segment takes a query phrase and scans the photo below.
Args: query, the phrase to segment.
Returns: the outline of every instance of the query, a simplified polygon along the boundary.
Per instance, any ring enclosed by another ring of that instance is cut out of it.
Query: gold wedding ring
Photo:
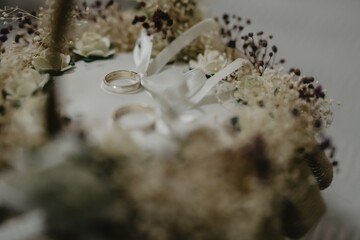
[[[141,86],[141,74],[132,71],[126,70],[119,70],[108,73],[107,75],[106,75],[103,81],[105,89],[112,92],[117,93],[123,94],[128,93],[133,93],[137,91]]]
[[[141,104],[131,104],[129,105],[121,106],[114,112],[113,116],[113,120],[115,124],[121,128],[121,129],[130,131],[133,130],[153,130],[155,127],[155,109],[147,105]],[[121,118],[125,116],[134,113],[146,114],[148,117],[148,121],[145,123],[140,124],[132,126],[128,126],[121,122]]]

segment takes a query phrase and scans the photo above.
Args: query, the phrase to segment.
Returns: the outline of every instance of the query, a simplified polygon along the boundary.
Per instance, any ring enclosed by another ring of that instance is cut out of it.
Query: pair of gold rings
[[[116,126],[123,130],[129,131],[136,130],[148,131],[154,129],[156,120],[155,111],[153,107],[143,104],[131,104],[122,106],[115,110],[113,117],[113,121]],[[141,88],[141,84],[142,74],[137,73],[133,71],[125,70],[119,70],[108,73],[103,80],[103,86],[106,91],[108,91],[119,94],[129,94],[136,93]],[[125,121],[125,118],[135,114],[139,115]]]
[[[142,104],[132,104],[128,105],[122,106],[115,110],[115,111],[113,115],[113,121],[116,126],[120,127],[120,129],[128,131],[136,130],[149,131],[154,129],[155,127],[155,123],[156,119],[155,112],[154,108],[148,105]],[[127,123],[122,121],[127,116],[132,114],[139,114],[139,116],[136,116],[138,120],[142,120],[140,121],[134,121],[134,119],[129,119]],[[134,122],[138,122],[135,125]]]
[[[141,85],[141,81],[142,75],[133,71],[125,70],[118,70],[109,73],[106,75],[103,81],[103,85],[105,90],[115,93],[125,94],[129,94],[137,92],[140,89]]]

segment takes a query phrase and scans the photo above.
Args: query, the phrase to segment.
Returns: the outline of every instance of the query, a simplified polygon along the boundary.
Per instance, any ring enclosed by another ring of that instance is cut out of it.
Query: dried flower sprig
[[[5,7],[4,9],[0,9],[0,21],[2,21],[4,26],[0,31],[0,47],[3,53],[6,49],[1,47],[8,39],[9,41],[8,35],[14,30],[16,30],[16,34],[14,38],[14,43],[18,43],[22,42],[24,44],[29,44],[34,41],[34,36],[39,35],[38,28],[38,23],[39,18],[36,12],[32,12],[30,13],[18,7]],[[38,40],[38,37],[35,37],[35,40]]]
[[[48,18],[47,18],[51,13],[46,8],[40,8],[39,12],[32,11],[34,12],[29,13],[17,7],[13,8],[6,7],[6,16],[13,21],[11,25],[6,25],[1,29],[3,42],[8,39],[8,35],[11,31],[15,31],[13,43],[2,47],[1,58],[2,63],[7,65],[7,68],[12,68],[16,65],[19,71],[20,69],[31,66],[32,58],[38,55],[47,47],[47,40],[49,36],[49,32],[46,26]],[[18,53],[22,51],[22,55]],[[13,10],[9,12],[10,8]]]
[[[242,36],[244,43],[242,47],[246,57],[248,58],[251,63],[257,70],[260,75],[263,75],[264,71],[269,67],[272,68],[276,65],[285,63],[285,60],[281,59],[279,63],[275,63],[278,50],[276,45],[271,46],[271,49],[268,44],[268,40],[270,40],[273,38],[271,35],[267,38],[263,38],[263,31],[256,33],[257,34],[252,33]]]
[[[268,67],[272,68],[276,65],[285,63],[285,59],[281,59],[279,62],[276,62],[276,55],[278,51],[277,46],[273,45],[270,49],[269,42],[274,37],[271,35],[265,37],[263,31],[260,31],[255,34],[251,32],[247,34],[242,34],[246,26],[251,24],[251,20],[249,18],[244,22],[242,17],[235,15],[223,14],[222,18],[215,18],[220,25],[220,34],[227,47],[231,49],[240,49],[261,76]]]
[[[13,7],[11,7],[5,6],[4,9],[0,9],[0,20],[4,22],[4,25],[10,25],[20,20],[23,20],[28,19],[25,21],[29,21],[29,18],[34,18],[39,19],[36,15],[35,11],[30,13],[23,9],[18,7],[19,6]]]
[[[247,26],[251,24],[251,22],[248,18],[243,24],[243,18],[239,16],[235,15],[230,15],[226,13],[224,14],[223,14],[221,18],[217,17],[215,19],[220,25],[221,26],[220,30],[220,34],[228,48],[240,48],[239,42],[239,38],[240,38],[242,33],[246,27]]]

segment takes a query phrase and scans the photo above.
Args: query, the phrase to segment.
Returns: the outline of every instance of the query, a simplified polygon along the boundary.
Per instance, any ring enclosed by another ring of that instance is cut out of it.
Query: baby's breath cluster
[[[246,63],[248,64],[243,65],[233,77],[233,81],[227,84],[231,85],[230,89],[235,89],[233,93],[234,97],[243,108],[254,109],[262,109],[271,116],[271,120],[276,122],[283,123],[288,129],[291,122],[290,130],[296,132],[297,137],[294,137],[294,146],[298,149],[302,149],[299,154],[304,154],[306,148],[307,150],[305,159],[311,159],[312,163],[309,164],[315,176],[322,175],[322,167],[314,167],[317,157],[311,157],[315,148],[316,155],[320,152],[327,152],[334,166],[337,166],[337,162],[334,158],[335,148],[330,139],[324,135],[323,131],[331,124],[332,120],[331,101],[326,98],[325,91],[319,83],[312,77],[300,76],[300,69],[295,69],[287,74],[278,69],[267,68],[261,75],[251,62]],[[324,180],[320,177],[317,177],[318,182],[321,189],[326,188],[329,184],[328,180]],[[318,136],[318,141],[314,141],[314,136]],[[300,142],[306,138],[310,141],[304,142]]]
[[[293,73],[282,73],[280,69],[266,69],[262,75],[258,74],[257,69],[256,70],[250,62],[241,68],[238,72],[233,83],[235,90],[234,95],[238,102],[244,105],[248,105],[252,107],[260,107],[267,108],[275,114],[277,110],[282,109],[292,112],[294,117],[302,116],[307,120],[305,126],[308,126],[312,129],[320,130],[330,125],[332,120],[332,114],[330,108],[332,102],[325,98],[325,91],[321,86],[313,77],[297,76]]]

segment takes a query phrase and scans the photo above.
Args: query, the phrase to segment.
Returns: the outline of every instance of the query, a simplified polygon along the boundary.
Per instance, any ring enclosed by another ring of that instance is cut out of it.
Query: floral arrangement
[[[207,32],[192,42],[172,59],[171,64],[187,65],[191,69],[200,69],[209,79],[237,58],[243,59],[244,64],[214,87],[213,92],[218,96],[228,92],[237,103],[236,113],[221,124],[207,124],[192,126],[180,134],[176,133],[169,139],[156,136],[164,146],[173,146],[172,151],[150,153],[134,140],[129,132],[121,129],[113,129],[95,146],[87,137],[87,129],[75,123],[59,110],[56,92],[56,76],[65,75],[80,61],[111,61],[112,56],[132,50],[141,31],[152,37],[153,46],[151,56],[155,57],[184,32],[204,19],[201,3],[194,0],[160,0],[138,1],[133,8],[125,8],[113,1],[78,2],[70,0],[48,1],[38,12],[27,12],[18,7],[6,7],[0,10],[0,20],[4,21],[0,34],[0,138],[0,237],[10,239],[240,239],[278,239],[301,237],[319,221],[326,208],[319,191],[329,187],[333,175],[335,148],[324,132],[332,122],[331,102],[326,95],[326,91],[313,77],[304,75],[296,67],[285,73],[282,66],[284,59],[277,59],[278,47],[271,44],[272,36],[266,36],[264,31],[246,33],[246,26],[252,23],[236,15],[225,14],[215,19],[219,27],[218,31]],[[145,141],[152,141],[152,136],[146,136]]]

